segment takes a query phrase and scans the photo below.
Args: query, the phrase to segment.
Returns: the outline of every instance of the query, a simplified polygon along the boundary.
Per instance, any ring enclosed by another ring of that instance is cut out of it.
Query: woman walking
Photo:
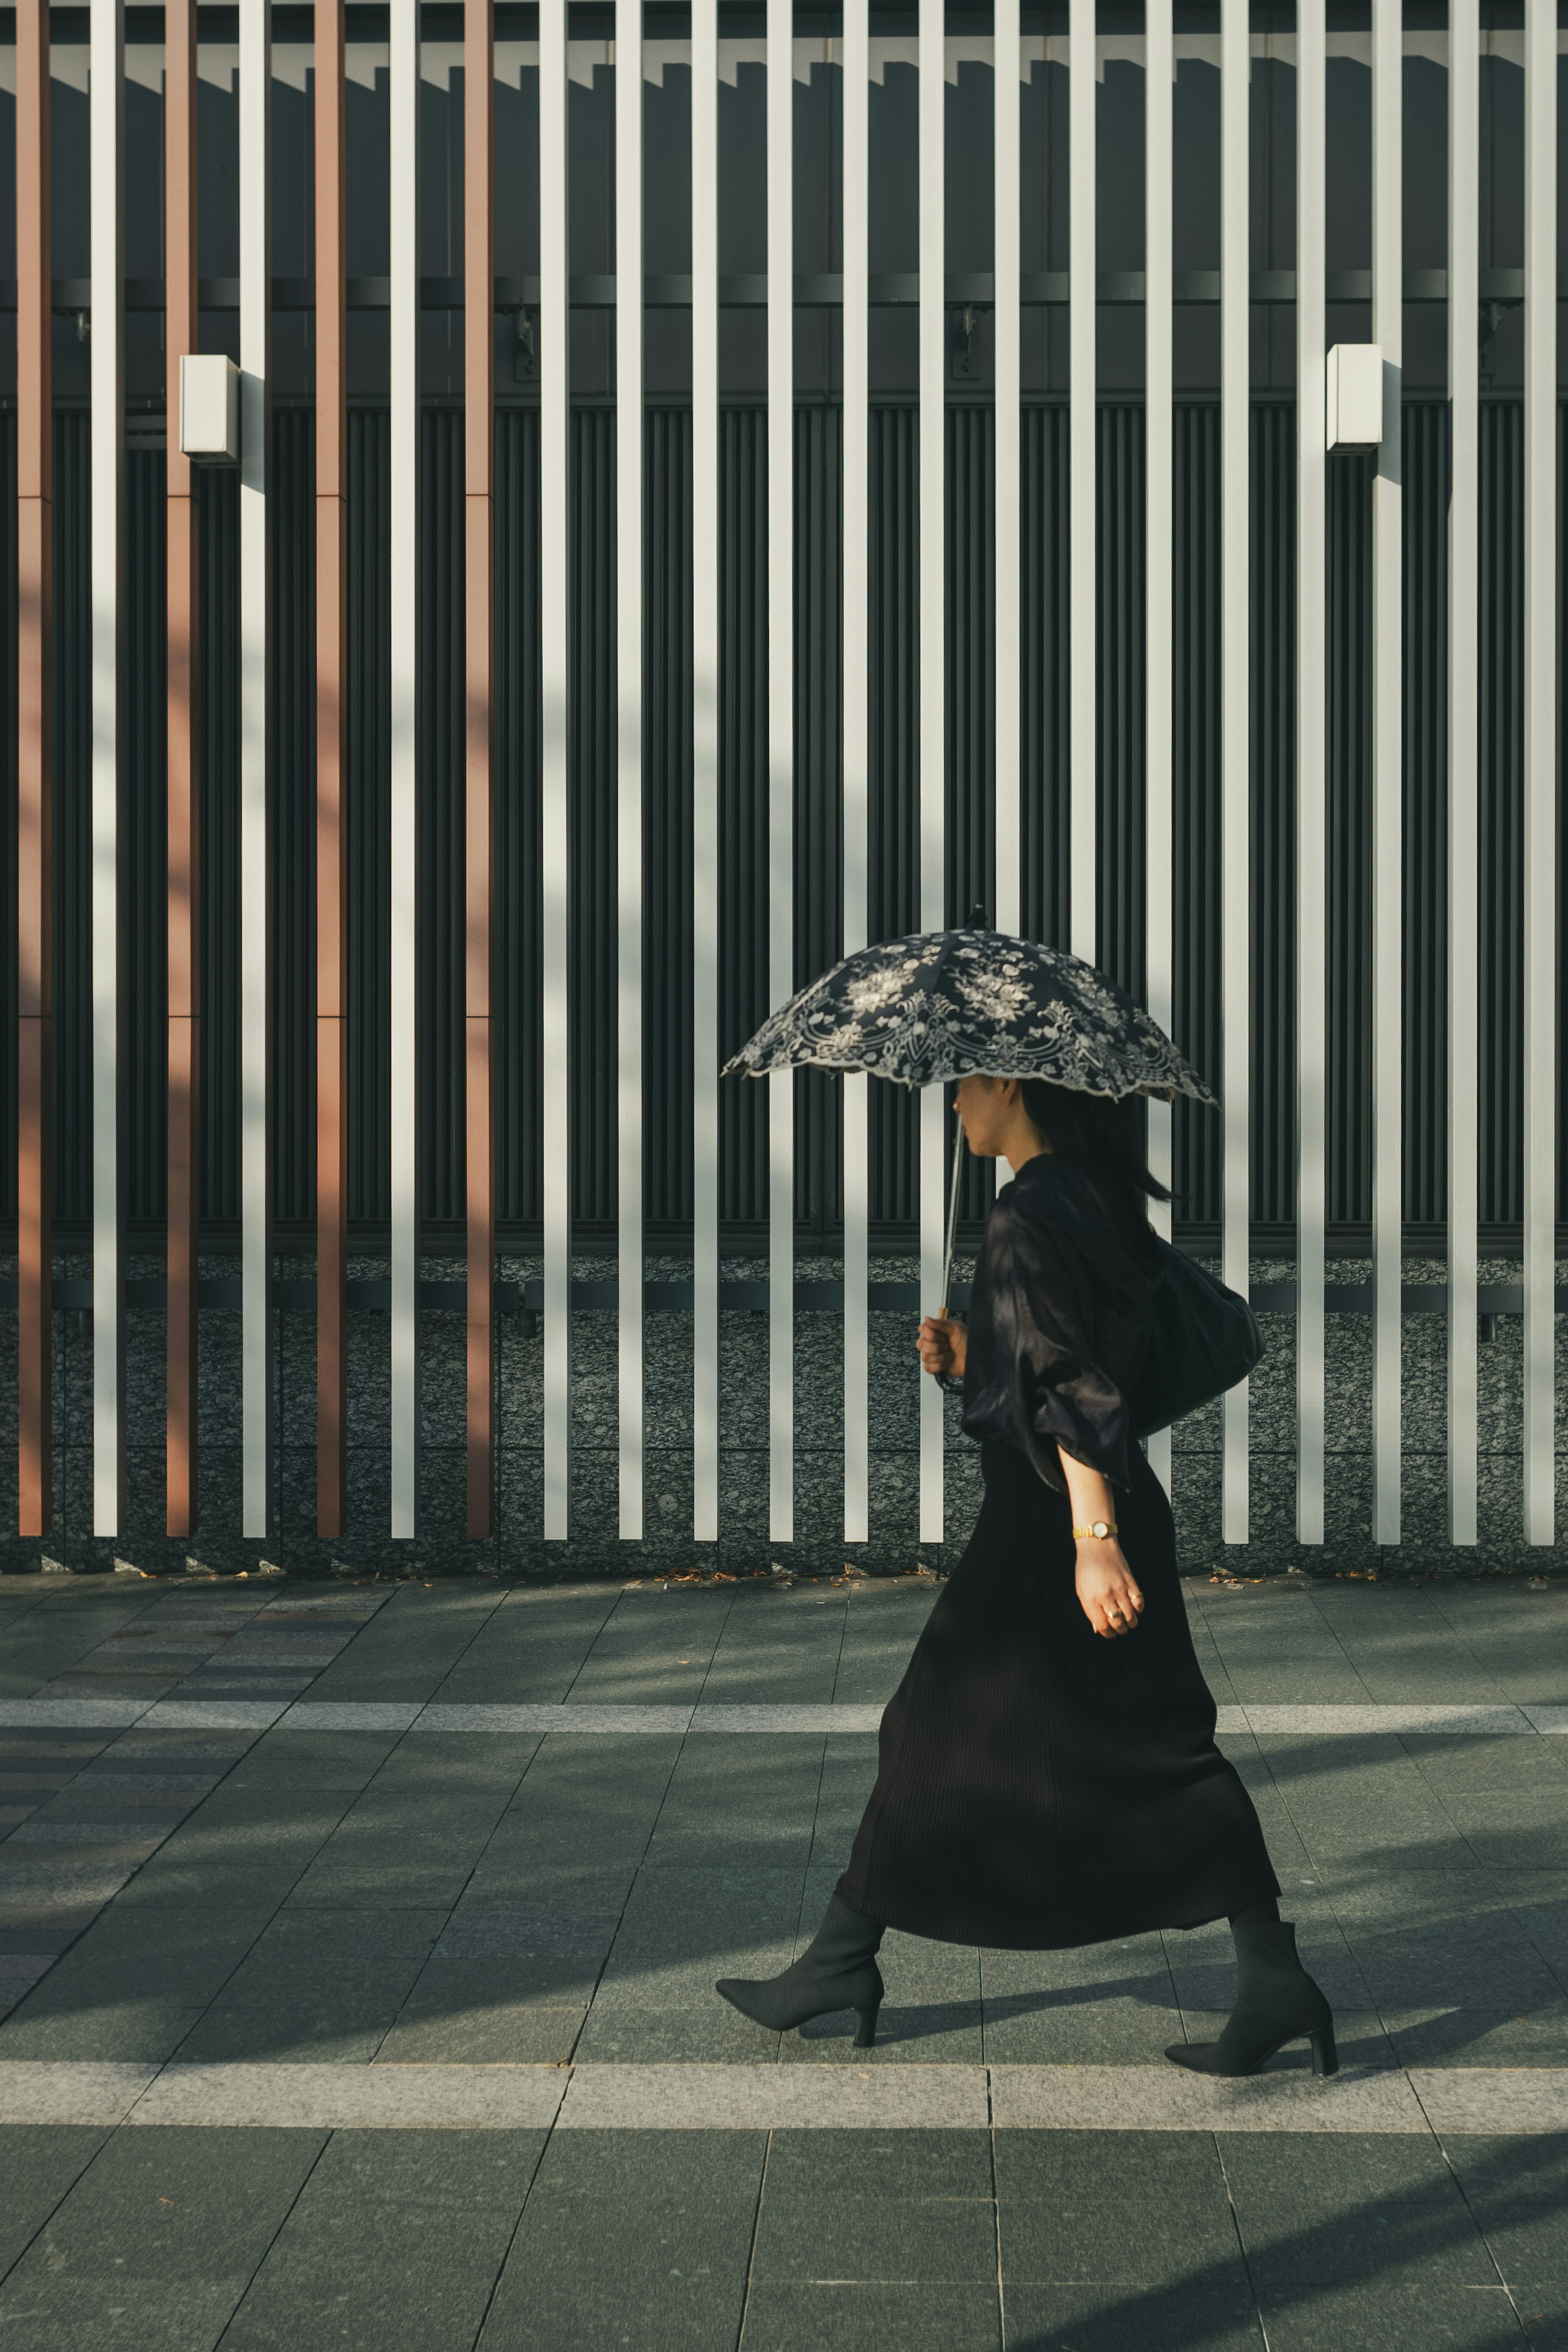
[[[1167,1196],[1144,1166],[1132,1104],[1037,1080],[972,1076],[959,1083],[956,1106],[969,1148],[1017,1171],[997,1196],[976,1268],[968,1326],[928,1318],[917,1341],[925,1371],[963,1390],[963,1429],[981,1444],[985,1498],[969,1546],[938,1601],[880,1727],[879,1777],[820,1932],[802,1957],[773,1980],[721,1979],[718,1991],[761,2025],[781,2031],[847,2007],[858,2011],[858,2045],[870,2045],[884,1987],[875,1956],[887,1926],[943,1941],[1010,1949],[1056,1949],[1228,1917],[1238,1959],[1237,2003],[1217,2042],[1170,2047],[1174,2063],[1222,2075],[1252,2072],[1284,2043],[1309,2036],[1316,2072],[1336,2072],[1331,2013],[1300,1965],[1256,1812],[1237,1775],[1215,1747],[1215,1713],[1185,1622],[1170,1504],[1135,1440],[1131,1405],[1148,1351],[1158,1265],[1145,1202]]]

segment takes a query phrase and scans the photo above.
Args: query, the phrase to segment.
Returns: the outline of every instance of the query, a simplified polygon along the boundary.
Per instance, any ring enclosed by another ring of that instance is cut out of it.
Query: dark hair
[[[1057,1155],[1082,1174],[1115,1213],[1144,1222],[1143,1200],[1170,1201],[1171,1192],[1151,1174],[1147,1165],[1143,1098],[1135,1096],[1118,1101],[1033,1078],[1020,1081],[1020,1097],[1026,1114]]]

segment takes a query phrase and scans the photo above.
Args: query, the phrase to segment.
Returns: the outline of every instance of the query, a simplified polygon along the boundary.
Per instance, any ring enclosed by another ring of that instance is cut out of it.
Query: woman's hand
[[[933,1376],[942,1372],[962,1378],[966,1365],[967,1333],[965,1326],[953,1318],[929,1317],[920,1326],[917,1346],[924,1371]]]
[[[1136,1629],[1144,1601],[1114,1535],[1100,1538],[1086,1533],[1077,1538],[1075,1583],[1079,1601],[1095,1633],[1112,1639]],[[1058,1455],[1075,1528],[1089,1529],[1098,1521],[1114,1527],[1117,1515],[1112,1487],[1101,1473],[1092,1470],[1058,1446]]]
[[[1115,1638],[1136,1630],[1144,1605],[1143,1597],[1131,1572],[1116,1538],[1080,1538],[1077,1547],[1075,1582],[1079,1601],[1094,1632],[1104,1638]]]

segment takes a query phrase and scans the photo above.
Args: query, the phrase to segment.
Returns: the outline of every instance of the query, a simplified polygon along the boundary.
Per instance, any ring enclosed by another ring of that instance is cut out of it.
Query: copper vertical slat
[[[17,809],[18,968],[18,1528],[23,1537],[48,1533],[52,1517],[50,1085],[52,1064],[52,467],[49,184],[49,33],[47,0],[17,0],[16,125],[17,323],[18,800]]]
[[[491,798],[493,282],[492,228],[493,135],[492,131],[493,0],[469,0],[465,14],[464,158],[465,162],[466,616],[466,1063],[467,1224],[467,1521],[469,1537],[489,1536],[493,1525],[494,1391],[493,1353],[494,1171],[490,989],[493,832]]]
[[[198,1513],[197,1366],[199,1024],[199,823],[196,713],[197,535],[192,465],[180,449],[180,373],[182,356],[196,352],[196,0],[169,0],[165,11],[165,298],[167,607],[167,1285],[166,1530],[171,1537],[194,1534]]]
[[[345,227],[346,224],[344,0],[317,0],[315,17],[315,326],[317,343],[316,521],[316,947],[317,1147],[316,1184],[317,1319],[317,1531],[321,1538],[342,1535],[346,1519],[347,915],[344,825],[346,582]]]

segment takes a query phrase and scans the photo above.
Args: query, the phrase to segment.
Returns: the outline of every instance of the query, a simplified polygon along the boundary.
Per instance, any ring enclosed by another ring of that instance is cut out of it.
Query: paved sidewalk
[[[854,2053],[847,2018],[772,2038],[716,2000],[713,1977],[777,1969],[812,1934],[875,1772],[874,1724],[931,1602],[931,1585],[433,1587],[37,1577],[0,1580],[0,2346],[160,2352],[638,2347],[1173,2352],[1568,2345],[1568,1592],[1507,1584],[1194,1586],[1194,1628],[1232,1754],[1258,1800],[1308,1960],[1337,2007],[1344,2075],[1317,2085],[1296,2052],[1253,2082],[1217,2085],[1167,2067],[1165,2042],[1211,2034],[1231,1984],[1224,1928],[1046,1955],[981,1953],[889,1936],[879,2046]]]

